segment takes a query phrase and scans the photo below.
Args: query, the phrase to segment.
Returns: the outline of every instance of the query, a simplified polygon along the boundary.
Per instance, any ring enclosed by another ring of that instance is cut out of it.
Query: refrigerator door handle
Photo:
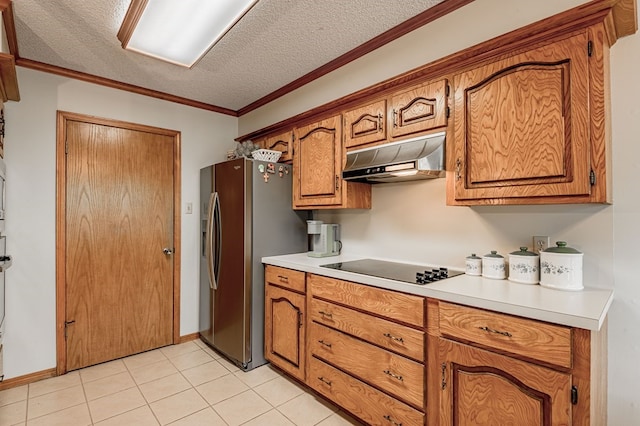
[[[220,200],[218,192],[214,192],[214,212],[213,217],[215,220],[215,233],[216,237],[215,252],[215,259],[213,263],[213,289],[218,290],[218,285],[220,273],[220,265],[222,250],[222,238],[221,209]]]
[[[217,268],[215,262],[219,261],[219,251],[217,245],[219,244],[214,245],[214,235],[215,233],[217,238],[219,235],[218,221],[216,217],[219,216],[219,204],[218,193],[213,191],[210,195],[207,212],[207,216],[205,242],[205,255],[207,266],[209,285],[211,289],[217,289]],[[216,238],[216,243],[220,239]]]

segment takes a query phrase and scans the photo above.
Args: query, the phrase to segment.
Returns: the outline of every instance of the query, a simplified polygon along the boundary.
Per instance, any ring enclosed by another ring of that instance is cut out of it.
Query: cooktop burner
[[[425,268],[424,266],[415,265],[370,259],[362,259],[360,260],[321,265],[323,267],[371,276],[422,285],[462,274],[464,272],[456,271],[451,271],[446,268],[436,267]]]

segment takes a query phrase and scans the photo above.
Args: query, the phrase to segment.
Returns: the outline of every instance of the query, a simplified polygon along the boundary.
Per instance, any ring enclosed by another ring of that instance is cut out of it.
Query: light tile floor
[[[84,426],[89,425],[112,426],[190,425],[304,426],[310,425],[331,426],[355,425],[359,423],[336,407],[316,397],[268,365],[262,366],[248,372],[243,372],[200,341],[196,340],[178,345],[170,346],[72,372],[65,375],[6,390],[0,392],[0,426]]]

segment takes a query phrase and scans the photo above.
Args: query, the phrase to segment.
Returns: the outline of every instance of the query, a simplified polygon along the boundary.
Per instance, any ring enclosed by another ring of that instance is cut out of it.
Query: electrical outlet
[[[549,247],[550,243],[550,237],[548,236],[533,236],[533,250],[535,253],[539,253]]]

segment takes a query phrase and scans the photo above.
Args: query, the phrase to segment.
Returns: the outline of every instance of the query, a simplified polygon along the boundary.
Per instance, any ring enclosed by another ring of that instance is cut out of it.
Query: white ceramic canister
[[[540,286],[561,290],[576,291],[584,289],[582,282],[583,274],[583,254],[577,250],[567,246],[566,242],[562,241],[557,241],[555,247],[551,247],[546,249],[540,253]]]
[[[482,276],[482,259],[474,253],[466,257],[465,262],[465,272],[467,275],[478,276]]]
[[[520,251],[514,251],[509,254],[509,280],[514,282],[526,284],[538,284],[540,275],[539,276],[540,266],[539,256],[535,253],[528,251],[527,247],[520,247]]]
[[[497,251],[491,251],[490,253],[483,256],[482,259],[482,276],[486,278],[497,279],[506,279],[506,268],[505,261],[504,257],[497,253]]]

